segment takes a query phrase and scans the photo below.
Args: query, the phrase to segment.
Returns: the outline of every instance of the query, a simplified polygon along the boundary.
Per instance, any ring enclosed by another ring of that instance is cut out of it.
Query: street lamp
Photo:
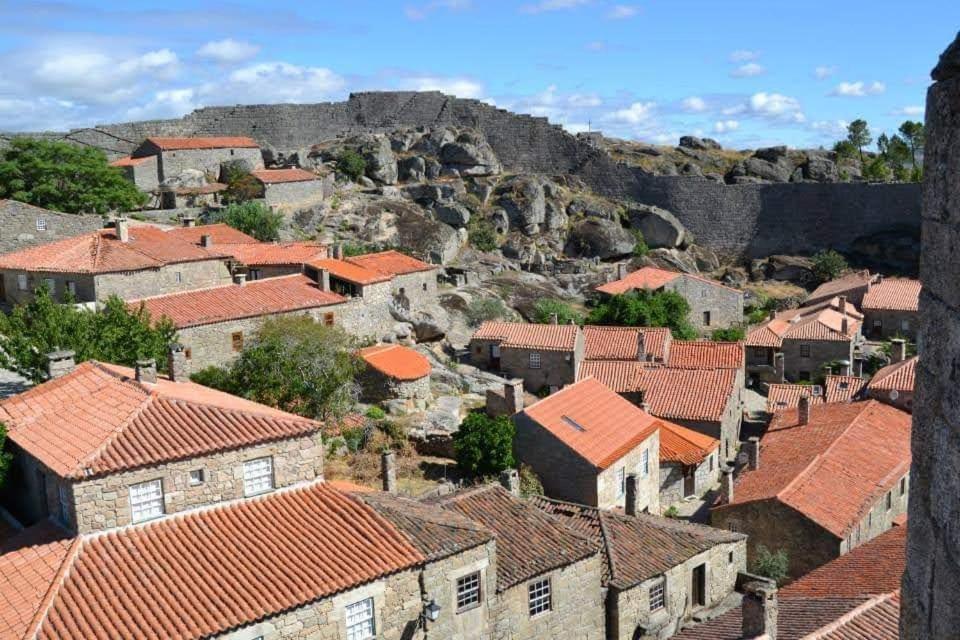
[[[431,600],[429,603],[424,606],[423,615],[425,619],[431,622],[435,622],[438,618],[441,610],[440,606],[436,604],[435,600]]]

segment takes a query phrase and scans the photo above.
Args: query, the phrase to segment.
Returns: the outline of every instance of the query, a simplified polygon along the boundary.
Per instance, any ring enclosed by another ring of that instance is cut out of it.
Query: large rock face
[[[444,165],[457,170],[461,176],[483,176],[499,174],[501,170],[500,162],[487,142],[477,131],[466,131],[457,136],[455,141],[444,144],[440,149],[440,160]]]
[[[500,186],[498,203],[508,214],[511,226],[531,235],[537,233],[546,219],[546,202],[544,190],[544,179],[537,176],[517,176],[506,181]]]
[[[651,205],[640,205],[629,209],[628,214],[630,221],[631,227],[640,231],[645,241],[650,248],[672,248],[679,247],[687,241],[687,232],[685,228],[675,216],[667,210]]]
[[[565,251],[568,255],[580,257],[596,257],[602,259],[607,259],[631,255],[636,245],[635,237],[617,222],[595,218],[587,218],[576,224],[569,234]]]

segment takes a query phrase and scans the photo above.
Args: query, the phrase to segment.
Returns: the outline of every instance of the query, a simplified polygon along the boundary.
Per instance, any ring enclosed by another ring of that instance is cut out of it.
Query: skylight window
[[[581,425],[573,419],[565,415],[560,418],[568,425],[578,431],[582,432],[586,432],[588,430],[583,426]]]

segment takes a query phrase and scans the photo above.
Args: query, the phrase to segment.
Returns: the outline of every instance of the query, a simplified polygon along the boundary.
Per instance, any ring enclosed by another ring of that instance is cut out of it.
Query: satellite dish
[[[894,390],[891,390],[889,396],[892,401],[896,401],[899,397],[899,393],[896,389],[892,389]]]

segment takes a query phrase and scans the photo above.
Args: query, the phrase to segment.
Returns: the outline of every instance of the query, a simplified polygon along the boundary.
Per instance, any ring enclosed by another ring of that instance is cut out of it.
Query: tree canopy
[[[547,323],[552,321],[552,316],[556,314],[558,324],[568,324],[572,322],[575,324],[582,324],[583,320],[582,316],[568,303],[556,298],[541,298],[534,305],[534,321],[540,323]]]
[[[212,216],[212,222],[222,222],[263,242],[275,241],[279,239],[279,231],[283,222],[283,215],[270,209],[260,202],[247,201],[228,205]]]
[[[122,300],[114,296],[107,300],[100,311],[79,308],[71,304],[59,304],[53,300],[46,286],[40,286],[31,302],[16,306],[9,315],[0,314],[0,366],[13,370],[35,382],[45,380],[47,373],[47,353],[64,349],[74,350],[77,363],[92,359],[131,366],[139,359],[155,358],[161,369],[165,369],[167,346],[176,340],[176,331],[169,319],[163,318],[154,323],[146,309],[130,310]]]
[[[5,449],[5,443],[7,435],[6,425],[0,421],[0,489],[3,488],[10,465],[12,461],[13,455]]]
[[[475,475],[484,476],[492,475],[514,466],[513,441],[515,430],[513,422],[506,416],[491,417],[479,410],[475,410],[468,414],[454,435],[454,446],[457,463],[461,470]]]
[[[314,419],[333,420],[341,418],[352,410],[358,395],[356,377],[364,366],[356,353],[356,340],[341,328],[322,325],[305,316],[275,318],[265,322],[253,342],[230,367],[210,367],[191,376],[194,381],[264,404]]]
[[[595,307],[588,316],[587,322],[591,324],[631,326],[669,327],[674,338],[684,340],[696,339],[697,333],[688,320],[690,309],[689,303],[678,293],[671,291],[656,291],[642,290],[612,296]]]
[[[812,259],[814,274],[822,283],[836,278],[848,269],[848,264],[845,258],[841,254],[836,251],[832,250],[823,250],[815,254]]]
[[[863,162],[863,147],[867,146],[873,141],[866,121],[857,118],[848,125],[848,134],[847,139],[852,146],[856,147],[859,153],[860,161]]]
[[[68,213],[91,213],[104,214],[113,210],[126,211],[141,208],[148,198],[124,177],[120,169],[109,165],[106,156],[101,150],[62,142],[23,137],[12,139],[8,148],[0,152],[0,198],[10,198],[37,206]]]

